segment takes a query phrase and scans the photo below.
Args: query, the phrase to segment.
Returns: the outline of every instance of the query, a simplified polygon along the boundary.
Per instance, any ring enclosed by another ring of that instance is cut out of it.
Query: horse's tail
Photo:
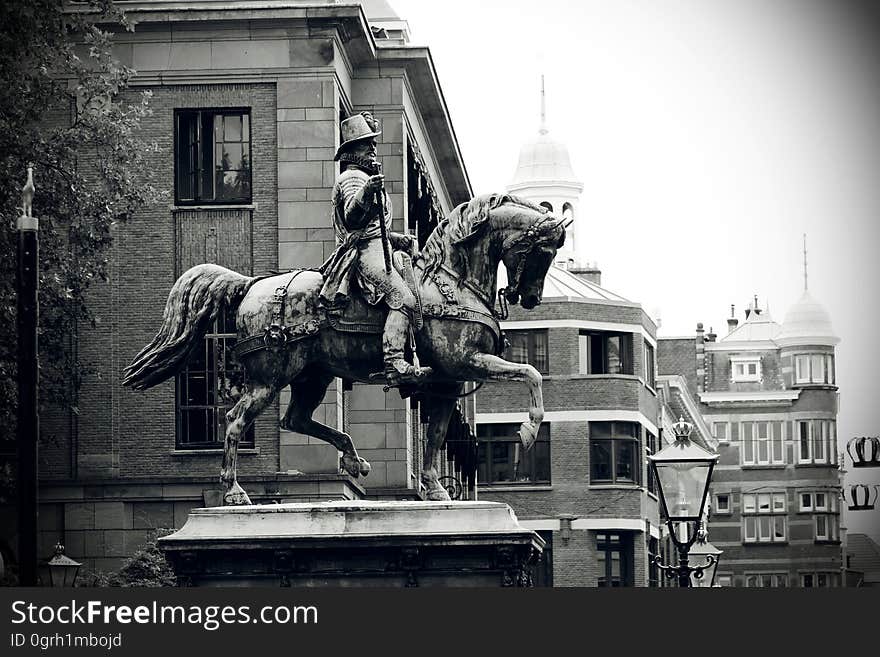
[[[162,326],[153,341],[142,350],[124,371],[122,383],[135,389],[143,390],[155,386],[179,372],[183,367],[189,355],[202,340],[223,305],[232,311],[236,309],[254,279],[214,264],[202,264],[191,268],[181,275],[172,288],[165,306]]]

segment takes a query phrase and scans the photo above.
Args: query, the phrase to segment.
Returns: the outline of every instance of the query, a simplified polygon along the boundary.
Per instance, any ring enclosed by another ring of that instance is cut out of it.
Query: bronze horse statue
[[[311,419],[334,377],[366,383],[383,365],[381,338],[384,309],[353,302],[345,312],[321,307],[318,300],[323,278],[317,270],[297,270],[268,277],[252,278],[211,263],[190,268],[176,281],[169,295],[160,331],[124,371],[123,385],[145,390],[181,372],[191,351],[200,343],[224,304],[237,314],[238,341],[235,350],[246,377],[243,392],[228,414],[221,482],[225,485],[224,504],[250,504],[249,498],[236,480],[237,447],[242,435],[285,386],[291,385],[291,401],[281,421],[282,428],[322,439],[342,451],[341,468],[355,477],[369,473],[370,465],[359,456],[350,435]],[[429,422],[421,479],[429,500],[449,500],[448,493],[437,479],[448,423],[466,381],[502,380],[526,382],[530,395],[528,418],[518,431],[525,450],[531,447],[543,418],[541,376],[533,366],[503,360],[503,339],[495,306],[499,263],[504,262],[509,285],[498,295],[501,300],[530,309],[540,304],[545,276],[564,240],[566,222],[543,208],[511,195],[482,195],[462,204],[440,222],[408,269],[410,282],[417,288],[422,312],[415,325],[414,347],[421,362],[432,367],[434,372],[417,388],[400,392],[423,395]]]

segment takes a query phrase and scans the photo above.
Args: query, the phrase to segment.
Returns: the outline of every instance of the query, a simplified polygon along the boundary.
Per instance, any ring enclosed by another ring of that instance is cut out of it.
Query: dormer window
[[[762,381],[761,361],[759,357],[731,357],[731,382],[758,382]]]

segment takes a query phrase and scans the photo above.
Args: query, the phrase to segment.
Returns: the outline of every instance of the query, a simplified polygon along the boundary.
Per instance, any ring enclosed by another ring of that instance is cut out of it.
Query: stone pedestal
[[[545,545],[537,534],[520,526],[509,505],[492,502],[385,502],[347,500],[318,503],[298,503],[193,509],[182,529],[158,542],[184,586],[283,586],[414,587],[531,586],[531,568]]]

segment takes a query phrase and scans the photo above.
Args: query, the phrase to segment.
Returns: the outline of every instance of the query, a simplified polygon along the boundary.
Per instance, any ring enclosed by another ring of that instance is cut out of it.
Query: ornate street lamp
[[[701,530],[698,534],[697,542],[691,547],[688,556],[688,567],[694,570],[691,575],[691,586],[706,588],[713,586],[720,556],[723,552],[708,541],[705,530]],[[711,558],[707,568],[704,563]]]
[[[64,547],[59,541],[54,548],[54,555],[48,562],[48,566],[50,586],[55,587],[72,587],[76,579],[81,563],[67,557],[64,553]]]
[[[655,558],[655,562],[668,578],[678,577],[680,587],[691,587],[691,572],[699,579],[703,576],[703,571],[716,563],[717,557],[706,553],[707,564],[693,566],[689,564],[688,553],[697,538],[712,472],[718,456],[691,442],[689,437],[694,426],[680,418],[673,426],[676,440],[655,454],[648,457],[658,485],[660,501],[670,535],[679,553],[679,563],[678,567],[662,565],[659,558]]]

